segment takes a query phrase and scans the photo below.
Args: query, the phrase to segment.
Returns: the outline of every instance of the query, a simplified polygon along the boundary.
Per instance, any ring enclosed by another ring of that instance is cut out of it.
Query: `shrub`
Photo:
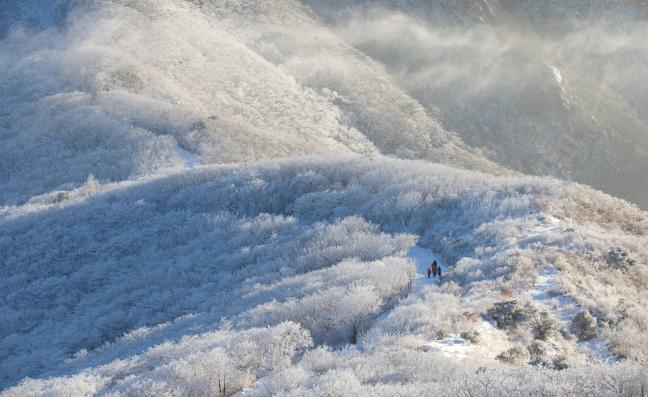
[[[606,259],[607,263],[616,268],[622,270],[626,270],[630,267],[635,265],[636,261],[631,257],[628,251],[619,247],[613,247],[608,253]]]
[[[444,329],[440,329],[436,331],[435,337],[439,340],[444,339],[450,335]]]
[[[535,316],[531,322],[531,326],[536,339],[545,340],[559,334],[560,325],[556,318],[549,313],[544,311],[539,314]]]
[[[547,354],[549,350],[548,346],[547,346],[546,342],[535,340],[530,344],[527,348],[532,358],[537,360],[539,359],[543,359]]]
[[[479,341],[480,334],[478,331],[474,330],[470,330],[470,331],[461,332],[460,337],[474,344],[478,343]]]
[[[529,354],[528,350],[520,346],[516,346],[501,353],[496,356],[496,359],[504,363],[513,365],[514,364],[519,364],[528,360],[529,358]]]
[[[515,300],[498,302],[491,308],[486,313],[495,320],[499,328],[506,328],[517,327],[519,324],[527,322],[533,313],[533,309],[528,305],[523,305]]]
[[[597,321],[595,317],[591,315],[589,311],[585,311],[577,314],[572,320],[571,326],[571,330],[579,339],[583,341],[592,339],[597,336]]]
[[[552,368],[556,370],[563,370],[569,368],[569,365],[565,356],[560,355],[560,356],[555,357],[552,361]]]

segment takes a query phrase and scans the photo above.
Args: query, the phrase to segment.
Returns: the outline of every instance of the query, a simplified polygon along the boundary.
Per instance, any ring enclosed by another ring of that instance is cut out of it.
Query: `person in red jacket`
[[[438,269],[437,261],[435,260],[434,260],[431,266],[431,270],[433,277],[436,277]]]
[[[427,277],[430,278],[432,271],[432,270],[429,266],[427,269]]]

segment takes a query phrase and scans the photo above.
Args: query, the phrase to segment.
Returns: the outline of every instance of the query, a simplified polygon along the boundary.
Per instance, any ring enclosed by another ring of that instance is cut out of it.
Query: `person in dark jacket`
[[[442,271],[441,266],[438,266],[437,269],[437,273],[439,277],[440,280],[442,276]]]
[[[431,270],[434,278],[435,277],[436,277],[438,269],[438,265],[436,260],[434,260],[431,266]]]

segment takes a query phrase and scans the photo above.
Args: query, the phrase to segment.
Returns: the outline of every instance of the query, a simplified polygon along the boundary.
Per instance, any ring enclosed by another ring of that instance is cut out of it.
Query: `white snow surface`
[[[553,72],[555,82],[559,85],[562,85],[563,79],[562,75],[559,69],[556,67],[552,65],[548,64],[548,65],[552,71],[552,74]]]
[[[547,389],[577,395],[610,389],[645,384],[645,369],[631,361],[648,357],[645,308],[645,265],[648,261],[648,217],[627,203],[584,186],[545,177],[514,176],[506,169],[579,181],[646,205],[648,111],[645,21],[625,20],[611,31],[604,20],[575,28],[562,39],[502,30],[481,12],[475,25],[466,7],[484,2],[265,0],[200,1],[0,0],[0,259],[0,390],[0,397],[48,396],[217,395],[214,379],[227,374],[229,394],[242,390],[249,396],[355,396],[502,395]],[[627,362],[617,360],[603,338],[580,343],[567,334],[556,350],[574,359],[566,371],[503,365],[493,357],[513,346],[529,347],[530,327],[523,336],[496,327],[481,316],[520,281],[527,287],[539,269],[539,276],[531,289],[515,291],[555,314],[565,329],[584,304],[601,309],[615,333],[603,333]],[[619,245],[637,264],[608,286],[604,277],[578,268],[580,258],[591,258],[604,268],[610,247]],[[561,282],[582,283],[582,295],[563,295]],[[443,270],[443,279],[426,277],[426,269],[435,258]],[[496,369],[484,378],[474,374],[477,364]],[[460,336],[470,330],[482,335],[474,344]],[[627,299],[629,312],[619,312],[621,299]]]

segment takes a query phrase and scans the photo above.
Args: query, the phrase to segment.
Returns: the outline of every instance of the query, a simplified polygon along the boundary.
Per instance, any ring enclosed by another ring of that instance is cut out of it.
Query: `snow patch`
[[[469,355],[473,354],[478,346],[474,345],[462,338],[457,334],[452,334],[443,339],[430,341],[424,351],[436,351],[449,358],[460,360],[464,359]]]
[[[554,81],[559,85],[561,85],[563,81],[563,78],[559,69],[553,65],[547,64],[548,67],[552,70],[554,77]]]
[[[557,276],[558,272],[554,266],[550,264],[541,274],[538,278],[533,289],[528,292],[535,300],[543,304],[546,309],[554,313],[565,329],[569,329],[572,319],[580,312],[584,310],[578,302],[572,298],[561,293],[560,290],[561,283]],[[617,360],[615,356],[610,350],[605,340],[599,337],[588,341],[578,342],[578,347],[591,358],[611,364]]]
[[[541,303],[548,311],[553,312],[556,317],[561,323],[565,329],[569,329],[572,319],[580,312],[584,310],[576,300],[566,295],[561,292],[561,283],[558,277],[558,270],[553,264],[545,267],[537,279],[532,289],[527,292],[534,300]],[[578,347],[584,350],[589,357],[609,363],[616,361],[616,358],[609,349],[606,342],[601,338],[596,338],[590,341],[578,342]],[[561,220],[551,216],[539,217],[539,222],[536,226],[533,231],[525,235],[525,238],[534,238],[551,231],[561,229],[563,225]],[[559,78],[561,73],[555,67],[548,65],[554,69]]]

